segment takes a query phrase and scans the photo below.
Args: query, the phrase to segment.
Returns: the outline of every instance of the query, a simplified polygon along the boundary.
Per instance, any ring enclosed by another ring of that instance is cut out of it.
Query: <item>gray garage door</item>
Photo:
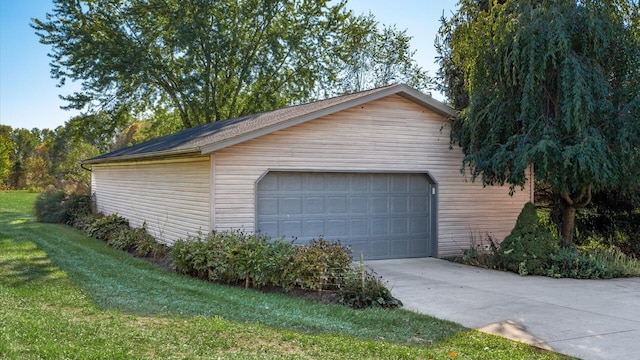
[[[342,244],[351,246],[357,255],[361,250],[367,259],[397,258],[435,256],[435,220],[432,216],[432,184],[425,174],[389,173],[327,173],[305,172],[270,172],[259,181],[257,187],[257,228],[259,232],[275,237],[284,236],[288,239],[295,237],[300,244],[323,235],[326,240],[340,240]]]

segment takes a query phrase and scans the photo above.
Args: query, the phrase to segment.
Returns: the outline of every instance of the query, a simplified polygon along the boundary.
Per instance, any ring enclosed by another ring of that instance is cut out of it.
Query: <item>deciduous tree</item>
[[[406,69],[403,64],[413,54],[406,49],[407,34],[393,30],[378,31],[375,23],[345,10],[346,1],[304,0],[54,0],[55,9],[43,19],[34,19],[32,25],[43,43],[51,46],[51,73],[63,86],[67,80],[81,82],[82,90],[64,97],[68,102],[67,108],[84,109],[94,114],[101,112],[109,114],[109,118],[100,120],[117,122],[127,114],[144,115],[150,108],[163,107],[178,115],[184,128],[295,104],[340,92],[346,51],[342,41],[354,32],[375,32],[376,43],[385,50],[388,45],[403,52],[385,54],[378,71],[388,81],[402,80],[393,75]],[[376,60],[379,53],[369,58]]]

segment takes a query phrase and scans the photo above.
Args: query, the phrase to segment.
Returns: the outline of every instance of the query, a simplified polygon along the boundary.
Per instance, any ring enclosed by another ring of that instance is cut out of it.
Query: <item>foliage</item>
[[[549,232],[540,222],[535,207],[532,203],[526,203],[517,219],[516,224],[510,235],[507,236],[500,245],[499,253],[502,263],[506,269],[525,275],[529,274],[536,275],[540,275],[545,274],[551,259],[551,255],[557,250],[557,242]]]
[[[59,223],[72,224],[82,217],[91,213],[91,197],[85,194],[73,192],[69,193],[62,189],[52,188],[38,195],[34,205],[35,210],[38,221],[50,223]]]
[[[584,245],[595,239],[604,245],[614,246],[627,254],[640,259],[640,191],[626,191],[622,192],[600,192],[595,194],[591,205],[576,214],[576,224],[579,231],[576,235],[577,244]]]
[[[78,128],[78,121],[73,118],[64,125],[52,130],[46,129],[40,130],[36,128],[31,130],[23,129],[13,129],[8,126],[0,126],[0,141],[5,136],[9,141],[0,145],[1,150],[10,145],[8,173],[5,178],[0,177],[0,184],[4,183],[8,187],[12,189],[27,189],[40,191],[50,186],[59,187],[60,183],[72,182],[80,184],[90,184],[90,172],[80,167],[80,161],[100,154],[98,147],[84,140],[90,131],[88,127],[84,127],[85,133]],[[0,152],[0,163],[4,155]]]
[[[640,262],[635,259],[628,256],[618,249],[614,247],[604,247],[602,245],[593,247],[567,248],[560,248],[556,253],[551,256],[552,264],[546,275],[556,277],[566,277],[584,279],[607,279],[612,278],[640,276]]]
[[[440,31],[439,44],[441,70],[439,74],[440,88],[445,90],[451,101],[461,111],[453,124],[451,139],[462,147],[464,154],[463,169],[468,169],[473,179],[480,177],[486,185],[509,183],[513,188],[526,184],[528,166],[535,164],[536,179],[547,183],[563,202],[562,236],[567,244],[572,242],[575,210],[588,204],[594,191],[637,186],[640,168],[637,140],[640,136],[640,55],[640,3],[628,0],[592,1],[521,1],[511,0],[488,3],[472,0],[463,0],[457,13],[450,19],[445,19]]]
[[[340,285],[340,297],[339,302],[344,305],[353,308],[359,309],[371,307],[389,308],[393,308],[402,306],[402,302],[393,296],[381,277],[371,270],[359,270],[353,269],[346,274],[343,281]]]
[[[320,238],[309,241],[306,245],[297,246],[292,261],[292,266],[296,276],[296,284],[303,289],[313,290],[334,289],[338,287],[349,270],[352,262],[352,253],[351,249],[344,247],[338,242],[331,242]]]
[[[92,208],[93,202],[92,197],[88,194],[83,193],[79,192],[72,192],[66,196],[65,204],[68,220],[64,223],[71,225],[82,222],[84,217],[92,215]]]
[[[11,128],[6,125],[0,125],[0,187],[8,185],[11,172],[12,164],[11,160],[14,150],[14,144],[10,138]]]
[[[548,276],[560,278],[563,277],[585,279],[612,278],[613,276],[597,258],[588,254],[581,254],[577,249],[561,247],[555,253],[551,255],[551,265],[547,272]]]
[[[144,227],[134,229],[138,234],[136,240],[135,249],[137,257],[146,257],[150,256],[155,259],[163,258],[167,256],[169,252],[169,248],[165,245],[156,241],[156,239],[147,233],[145,225]]]
[[[585,245],[574,247],[557,247],[555,238],[548,230],[549,224],[541,222],[533,206],[529,203],[525,207],[519,217],[512,233],[499,245],[490,238],[488,251],[471,236],[470,249],[465,249],[461,258],[455,260],[469,265],[509,270],[525,275],[543,275],[559,278],[563,277],[583,279],[605,279],[621,277],[640,276],[640,262],[632,256],[627,255],[615,246],[608,245],[601,239],[591,237]],[[549,212],[541,212],[547,219]]]
[[[500,243],[496,240],[495,240],[491,234],[487,233],[485,239],[478,241],[475,234],[470,233],[470,240],[469,247],[463,250],[462,257],[458,260],[465,264],[493,269],[502,268],[502,262],[499,249]]]
[[[51,189],[40,194],[36,200],[34,205],[36,214],[38,221],[50,223],[66,223],[68,220],[67,210],[64,205],[64,201],[67,197],[67,194],[62,190]]]
[[[410,43],[411,37],[407,35],[406,30],[400,31],[393,26],[384,26],[380,29],[373,15],[369,14],[368,16],[354,17],[347,20],[347,26],[350,30],[342,32],[343,38],[339,39],[343,49],[340,56],[342,67],[339,76],[339,93],[350,93],[384,86],[395,83],[405,83],[420,90],[427,90],[431,85],[431,79],[423,69],[417,65],[413,59],[415,52],[411,50]]]
[[[463,328],[458,324],[403,310],[385,311],[370,309],[356,311],[345,307],[329,306],[273,294],[250,293],[236,288],[197,281],[172,273],[113,249],[68,227],[34,222],[30,211],[36,195],[24,192],[0,193],[0,233],[4,234],[0,246],[0,321],[3,325],[0,357],[8,359],[37,358],[174,358],[178,356],[184,358],[254,358],[259,357],[282,358],[362,359],[371,358],[445,358],[451,349],[475,359],[562,359],[566,357],[520,343]],[[415,338],[429,339],[430,346],[414,346]],[[379,339],[383,328],[385,341]]]
[[[213,232],[203,238],[202,234],[174,242],[170,254],[174,268],[178,272],[221,283],[236,283],[241,280],[247,287],[275,286],[287,291],[296,286],[308,290],[336,289],[343,280],[345,274],[349,271],[352,260],[349,250],[336,243],[318,239],[303,245],[295,245],[282,239],[272,240],[266,237],[235,231]]]
[[[406,34],[389,29],[379,31],[372,17],[358,17],[345,9],[346,1],[312,0],[302,2],[282,0],[276,1],[198,1],[141,1],[119,0],[76,1],[54,0],[54,10],[43,19],[34,19],[32,25],[41,42],[52,47],[51,74],[63,86],[68,79],[82,83],[82,90],[66,97],[68,108],[88,109],[90,113],[108,113],[106,121],[114,124],[101,126],[107,130],[118,128],[127,114],[143,114],[150,109],[161,107],[179,116],[183,128],[282,107],[341,92],[343,72],[354,51],[376,51],[364,56],[370,61],[379,61],[376,72],[385,79],[375,83],[397,80],[408,69],[424,73],[413,61]],[[361,48],[347,47],[346,39],[355,33],[366,38],[376,39],[374,45]]]
[[[103,241],[112,246],[124,246],[119,239],[121,232],[125,231],[129,229],[129,221],[117,214],[111,214],[111,215],[99,217],[88,227],[87,234],[90,236]],[[126,242],[126,239],[122,239],[123,242]],[[119,247],[123,249],[125,247]]]

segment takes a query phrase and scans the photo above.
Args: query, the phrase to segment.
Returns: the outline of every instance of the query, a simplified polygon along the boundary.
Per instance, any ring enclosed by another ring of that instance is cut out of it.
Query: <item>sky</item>
[[[52,0],[0,0],[0,124],[18,128],[45,128],[54,129],[81,112],[59,109],[66,103],[58,96],[67,95],[80,88],[78,84],[69,84],[61,88],[57,86],[57,80],[51,79],[49,65],[50,59],[47,55],[51,50],[48,46],[41,44],[35,32],[29,25],[32,18],[44,19],[47,12],[51,12],[53,5]],[[456,7],[456,0],[349,0],[346,6],[358,14],[371,12],[381,24],[395,24],[398,30],[406,30],[412,38],[411,48],[416,51],[415,58],[419,65],[428,70],[430,76],[435,76],[436,72],[434,41],[439,24],[439,20],[443,13],[449,18]],[[443,95],[433,92],[433,97],[443,101]]]

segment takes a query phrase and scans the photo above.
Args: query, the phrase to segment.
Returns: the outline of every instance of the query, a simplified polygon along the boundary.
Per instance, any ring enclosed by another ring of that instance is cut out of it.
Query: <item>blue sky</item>
[[[48,53],[50,48],[39,43],[34,31],[29,25],[32,18],[44,19],[46,13],[52,11],[53,3],[49,0],[0,0],[0,124],[9,125],[15,128],[48,128],[53,129],[63,124],[70,118],[80,113],[76,111],[66,111],[59,108],[65,104],[59,97],[73,92],[79,86],[72,84],[58,89],[56,80],[50,78]],[[435,52],[433,44],[443,10],[447,17],[455,10],[456,0],[431,1],[425,0],[348,0],[348,7],[358,14],[372,12],[381,24],[396,24],[398,29],[406,29],[412,37],[412,47],[416,51],[416,58],[420,65],[429,71],[430,75],[435,75],[437,67],[434,63]],[[433,94],[435,98],[442,100],[441,94]]]

